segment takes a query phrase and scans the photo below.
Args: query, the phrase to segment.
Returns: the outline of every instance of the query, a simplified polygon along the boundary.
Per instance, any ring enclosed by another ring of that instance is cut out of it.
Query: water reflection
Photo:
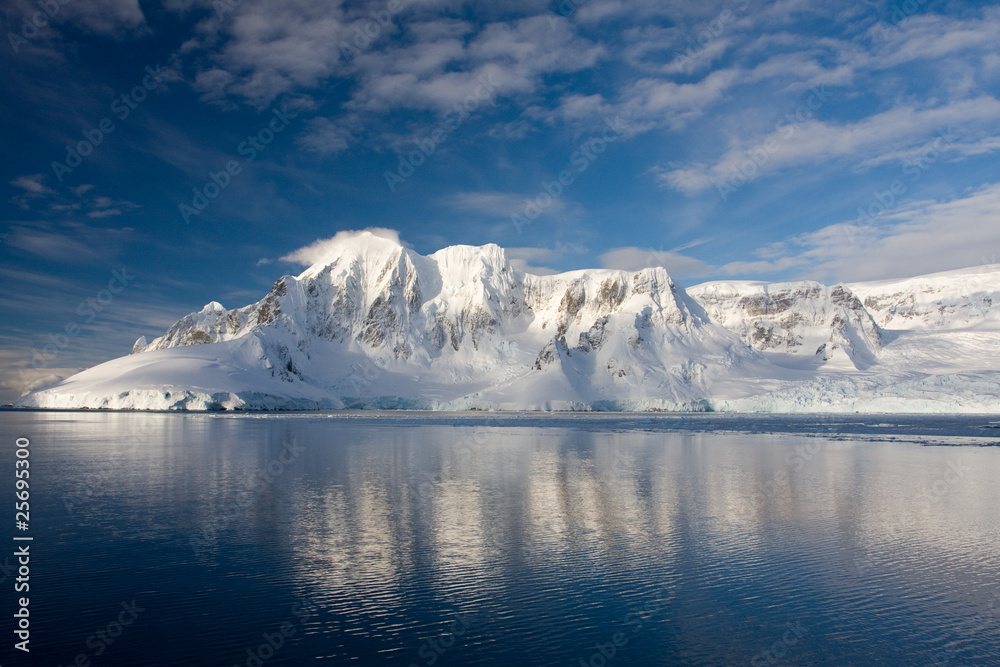
[[[293,601],[307,595],[320,611],[274,664],[315,658],[426,664],[428,654],[454,664],[586,662],[619,631],[627,642],[615,648],[617,658],[626,663],[748,664],[794,628],[804,628],[786,648],[789,663],[884,662],[888,664],[1000,660],[1000,496],[994,489],[1000,470],[1000,448],[938,447],[803,435],[605,428],[591,418],[583,427],[472,424],[360,423],[347,419],[135,414],[18,414],[10,427],[30,430],[38,458],[40,495],[61,524],[49,539],[52,552],[115,549],[129,555],[80,590],[122,582],[152,550],[172,549],[170,576],[146,572],[142,586],[160,593],[167,617],[173,597],[240,601],[216,612],[212,647],[163,649],[170,655],[198,655],[233,664],[247,639],[228,639],[232,627],[267,623]],[[455,641],[447,653],[425,653],[435,636]]]

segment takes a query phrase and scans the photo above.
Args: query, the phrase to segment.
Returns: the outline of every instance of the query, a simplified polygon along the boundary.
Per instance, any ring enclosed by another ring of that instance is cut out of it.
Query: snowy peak
[[[900,280],[859,283],[850,285],[879,325],[888,329],[921,329],[954,330],[980,326],[1000,329],[1000,310],[994,307],[994,294],[1000,290],[1000,265],[993,264]]]
[[[41,407],[139,408],[161,409],[340,408],[705,410],[833,410],[989,411],[1000,367],[1000,317],[992,305],[992,291],[1000,285],[1000,266],[896,281],[826,286],[812,281],[774,283],[723,281],[682,289],[661,267],[630,271],[604,269],[540,276],[514,269],[499,246],[452,246],[424,257],[384,234],[350,233],[296,252],[293,259],[310,265],[302,274],[281,276],[259,301],[230,311],[215,301],[183,317],[153,341],[137,340],[131,355],[113,360],[23,398],[19,404]]]
[[[178,321],[162,336],[145,346],[138,342],[135,351],[145,353],[210,344],[238,343],[239,354],[281,382],[304,383],[332,392],[349,404],[357,399],[341,392],[371,392],[369,380],[386,372],[445,377],[450,383],[483,389],[500,381],[498,391],[516,405],[518,387],[534,386],[536,392],[558,391],[583,402],[590,395],[614,402],[619,391],[638,391],[640,395],[670,387],[670,405],[685,405],[704,396],[707,367],[716,362],[727,368],[765,363],[727,330],[711,322],[700,305],[679,288],[662,267],[636,271],[586,270],[539,277],[514,269],[500,246],[453,246],[424,257],[390,239],[360,233],[314,249],[318,260],[298,276],[283,276],[259,302],[231,311],[214,302]],[[705,363],[691,360],[692,355],[705,357]]]
[[[301,279],[306,279],[330,267],[340,266],[344,268],[356,265],[366,269],[370,267],[376,270],[408,249],[396,240],[367,231],[356,233],[340,234],[332,239],[315,244],[308,255],[311,265],[297,277]],[[297,256],[295,261],[301,261],[305,257]]]
[[[200,311],[189,314],[174,324],[161,336],[146,344],[144,336],[137,340],[133,350],[133,354],[142,352],[181,346],[205,344],[231,339],[247,332],[250,318],[250,307],[234,311],[227,311],[220,303],[212,301]]]
[[[437,292],[427,305],[426,312],[428,336],[440,350],[449,347],[458,352],[463,341],[470,342],[474,350],[479,350],[481,341],[505,332],[524,328],[520,318],[526,309],[523,295],[524,275],[513,268],[508,261],[504,250],[493,243],[479,247],[459,245],[443,249],[427,257],[436,270],[439,281]]]
[[[810,358],[818,365],[837,365],[863,369],[875,364],[882,344],[882,331],[851,289],[842,284],[829,287],[810,281],[771,284],[754,282],[734,281],[707,283],[690,288],[690,294],[704,306],[709,317],[740,336],[748,345],[759,351],[781,353],[802,358]]]
[[[697,314],[700,310],[683,291],[678,289],[672,280],[662,268],[651,268],[635,272],[607,270],[577,271],[551,276],[527,276],[525,282],[525,302],[534,314],[542,330],[552,331],[552,335],[563,340],[568,346],[597,345],[605,328],[612,319],[637,331],[651,327],[690,329],[703,323]]]
[[[482,340],[532,331],[544,338],[560,338],[564,347],[600,347],[612,318],[612,328],[629,330],[636,341],[648,327],[671,327],[686,331],[706,323],[699,306],[678,288],[662,268],[627,271],[578,271],[552,276],[533,276],[514,269],[500,246],[453,246],[424,257],[386,238],[364,234],[325,249],[323,262],[312,265],[298,277],[286,276],[278,280],[265,298],[255,304],[229,311],[214,302],[176,322],[164,335],[136,351],[146,351],[229,340],[274,327],[291,332],[299,340],[298,349],[310,348],[312,339],[355,343],[377,357],[406,359],[415,354],[429,359],[451,350],[458,353],[466,343],[478,352]]]
[[[230,312],[213,302],[197,313],[186,316],[150,344],[136,347],[137,352],[229,340],[271,328],[286,330],[299,339],[298,348],[310,347],[312,339],[357,344],[377,357],[406,358],[418,351],[425,356],[435,356],[448,347],[458,352],[464,340],[477,349],[482,336],[495,334],[501,322],[516,318],[524,311],[523,276],[508,263],[503,249],[493,244],[481,247],[454,246],[425,258],[389,239],[366,232],[321,249],[322,259],[296,277],[286,276],[278,280],[264,300]]]
[[[483,277],[487,278],[487,282],[491,282],[494,275],[498,276],[498,282],[511,279],[514,272],[507,259],[504,249],[494,244],[488,244],[483,246],[454,245],[440,250],[428,256],[448,282],[453,285],[481,282]]]

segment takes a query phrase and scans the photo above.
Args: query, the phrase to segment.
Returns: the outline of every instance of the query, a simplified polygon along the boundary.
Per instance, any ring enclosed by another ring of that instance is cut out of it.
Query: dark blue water
[[[30,529],[16,531],[13,502],[8,503],[6,560],[1,559],[2,665],[561,665],[1000,665],[1000,418],[549,415],[290,414],[282,415],[0,412],[7,497],[13,501],[16,437],[30,439]],[[30,655],[14,650],[17,604],[14,536],[30,536]]]

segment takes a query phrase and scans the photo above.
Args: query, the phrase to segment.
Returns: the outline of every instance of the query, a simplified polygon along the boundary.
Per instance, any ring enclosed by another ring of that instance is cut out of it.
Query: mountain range
[[[774,283],[718,280],[684,289],[660,267],[632,271],[600,269],[539,276],[516,269],[499,246],[454,246],[423,256],[385,236],[363,232],[338,236],[319,261],[297,276],[282,276],[259,302],[232,310],[214,302],[182,318],[152,342],[140,337],[131,352],[18,399],[21,407],[198,410],[331,409],[354,408],[461,410],[600,410],[996,413],[1000,407],[1000,315],[991,298],[1000,283],[1000,264],[898,280],[827,285],[809,281]]]

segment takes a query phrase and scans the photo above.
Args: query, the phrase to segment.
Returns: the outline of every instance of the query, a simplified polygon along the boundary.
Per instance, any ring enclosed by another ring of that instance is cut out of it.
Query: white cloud
[[[131,228],[114,229],[90,227],[82,224],[69,222],[57,225],[41,221],[30,223],[17,223],[11,226],[9,235],[5,241],[7,245],[14,247],[48,261],[74,264],[87,263],[106,262],[116,255],[122,244],[132,235]],[[112,215],[121,213],[120,209],[109,209],[115,211]]]
[[[37,195],[47,194],[51,194],[53,191],[43,183],[45,176],[41,174],[35,174],[33,175],[21,175],[9,183],[12,185],[22,189],[29,193]]]
[[[92,185],[83,185],[67,188],[80,199],[67,198],[62,194],[45,185],[46,176],[42,174],[21,175],[9,183],[22,190],[22,193],[14,197],[11,201],[26,210],[37,208],[46,213],[54,213],[62,217],[68,216],[74,212],[88,209],[86,216],[93,219],[117,215],[141,207],[137,204],[124,200],[114,200],[106,196],[84,197],[93,187]],[[16,240],[22,235],[14,235]]]
[[[759,259],[739,260],[716,266],[680,253],[690,245],[667,251],[631,247],[613,248],[600,256],[601,265],[607,268],[634,270],[651,266],[663,266],[671,276],[694,279],[730,277],[755,280],[782,278],[790,274],[798,279],[812,279],[830,284],[840,281],[848,282],[908,277],[996,262],[1000,250],[1000,182],[967,193],[962,197],[945,201],[920,201],[909,204],[874,219],[874,223],[860,226],[855,222],[833,224],[813,232],[787,238],[752,251]]]
[[[124,213],[141,207],[142,206],[126,200],[114,200],[108,197],[100,196],[94,198],[87,204],[88,208],[94,209],[85,214],[88,218],[96,219],[121,215]]]
[[[403,108],[443,111],[479,93],[483,104],[492,103],[502,97],[533,94],[541,89],[545,74],[580,71],[593,65],[605,53],[602,47],[576,35],[566,21],[556,22],[555,27],[542,15],[509,22],[488,23],[465,42],[443,30],[431,30],[426,23],[416,24],[415,31],[424,36],[447,34],[424,41],[400,46],[393,42],[383,49],[371,49],[360,54],[353,63],[361,84],[348,106],[373,111]],[[461,30],[472,30],[468,24],[458,24]],[[481,92],[484,81],[488,83],[485,94]]]
[[[511,247],[504,250],[510,264],[517,269],[535,275],[549,275],[557,273],[556,270],[543,266],[541,263],[557,261],[561,256],[559,252],[545,248]]]
[[[790,238],[781,243],[761,249],[757,254],[766,258],[756,261],[737,261],[718,267],[718,274],[757,279],[787,272],[806,278],[829,282],[872,280],[905,277],[972,266],[985,262],[995,262],[1000,249],[1000,184],[994,183],[950,201],[921,201],[902,206],[892,212],[874,219],[874,223],[860,226],[855,222],[830,225],[814,232]]]
[[[221,101],[233,96],[261,108],[266,107],[278,96],[316,87],[334,74],[346,72],[342,47],[350,44],[354,36],[353,27],[363,25],[367,19],[352,15],[337,4],[317,3],[304,0],[284,0],[280,2],[243,0],[236,8],[222,15],[214,13],[199,24],[196,36],[181,47],[181,55],[200,62],[206,60],[210,64],[201,64],[193,88],[203,93],[207,101]]]
[[[181,48],[182,59],[197,60],[200,66],[193,83],[207,101],[225,104],[235,98],[263,108],[280,96],[295,93],[322,95],[322,86],[336,77],[352,77],[357,83],[346,106],[356,110],[381,111],[402,108],[442,111],[474,94],[484,76],[492,82],[492,97],[535,93],[541,87],[545,74],[580,71],[593,65],[604,53],[603,47],[576,35],[573,26],[563,19],[552,25],[545,15],[475,25],[465,21],[434,17],[419,4],[404,3],[402,12],[388,14],[385,3],[373,3],[351,7],[295,0],[278,3],[246,0],[224,17],[213,15],[200,23],[197,36]],[[385,13],[389,20],[375,23],[371,14]]]
[[[851,222],[833,225],[794,240],[801,252],[785,259],[806,261],[808,268],[802,271],[817,276],[829,276],[844,280],[866,280],[899,277],[947,270],[975,265],[1000,253],[1000,183],[994,183],[954,200],[941,202],[927,201],[915,202],[875,220],[875,225],[860,228]]]
[[[120,215],[124,212],[119,209],[113,208],[111,209],[106,209],[91,211],[86,214],[88,218],[96,219]]]
[[[950,128],[961,128],[963,143],[947,142],[944,149],[953,153],[964,151],[969,154],[985,150],[982,144],[994,145],[994,125],[1000,117],[1000,101],[987,95],[931,108],[900,106],[853,123],[840,124],[812,119],[799,124],[796,119],[763,136],[733,141],[728,151],[712,164],[697,164],[661,171],[660,178],[664,184],[687,194],[693,194],[730,181],[740,182],[739,173],[752,180],[763,174],[802,164],[846,160],[861,168],[894,159],[903,160],[936,139],[935,135]],[[759,156],[755,165],[753,155]]]
[[[876,27],[873,31],[885,42],[873,54],[873,65],[882,68],[888,68],[916,60],[938,60],[967,50],[984,48],[991,52],[995,50],[997,34],[1000,34],[1000,10],[996,6],[983,8],[981,18],[957,18],[928,13],[915,14],[899,22],[898,26],[885,30]]]
[[[574,255],[578,255],[588,252],[586,247],[573,243],[557,243],[555,248],[521,247],[511,247],[505,248],[505,253],[508,260],[513,267],[525,272],[535,275],[550,275],[560,272],[543,265],[543,263],[556,263]]]
[[[85,241],[60,232],[42,229],[35,229],[17,226],[13,228],[6,244],[50,261],[63,262],[95,261],[102,258]]]
[[[309,120],[305,133],[297,139],[298,145],[307,150],[322,155],[329,155],[339,153],[347,149],[353,137],[352,132],[342,124],[338,124],[325,117],[320,117]]]
[[[47,16],[50,12],[43,11],[42,15],[46,18],[48,25],[43,25],[32,38],[32,42],[58,39],[63,26],[70,25],[79,31],[115,38],[126,38],[134,36],[146,28],[145,17],[138,0],[87,0],[83,2],[57,0],[58,10]],[[45,5],[36,1],[22,0],[6,0],[0,12],[7,15],[9,28],[20,33],[22,22],[26,19],[30,21],[40,9],[44,10]]]
[[[81,25],[93,32],[104,35],[122,37],[146,27],[145,17],[138,0],[89,0],[85,2],[72,2],[61,5],[67,10],[67,17],[77,25]]]
[[[615,99],[608,99],[599,93],[590,94],[570,93],[564,96],[557,108],[550,113],[538,114],[549,117],[550,122],[557,119],[576,126],[595,126],[603,124],[608,118],[620,118],[628,125],[630,134],[636,134],[660,127],[667,127],[678,131],[688,122],[705,114],[710,107],[722,99],[732,87],[739,83],[744,74],[740,69],[721,69],[713,72],[696,82],[678,84],[668,79],[647,77],[629,82],[626,89]]]
[[[523,194],[489,191],[491,192],[465,192],[452,194],[443,200],[443,204],[448,207],[460,211],[469,212],[488,217],[508,218],[515,213],[522,213],[529,198]],[[545,213],[552,214],[563,212],[566,208],[566,203],[561,199],[557,198],[552,200],[551,204],[545,209]],[[532,197],[538,193],[531,193]]]
[[[384,228],[369,228],[361,231],[340,231],[332,238],[320,240],[281,257],[281,261],[290,262],[306,266],[329,263],[341,255],[345,245],[368,234],[380,239],[385,239],[395,244],[410,247],[400,240],[398,231]],[[575,243],[557,243],[554,248],[518,247],[504,247],[505,254],[511,265],[520,270],[537,275],[545,275],[558,272],[543,264],[558,262],[572,256],[580,255],[587,252],[587,248]],[[257,262],[257,267],[271,262],[266,259],[262,259]]]
[[[0,366],[6,367],[0,375],[0,402],[11,403],[24,394],[37,389],[50,386],[79,372],[81,368],[43,368],[37,369],[16,367],[16,362],[0,359]]]
[[[614,248],[600,255],[599,260],[602,267],[607,268],[633,271],[653,267],[663,267],[673,278],[702,278],[712,275],[716,268],[697,259],[672,251],[645,249],[631,246]]]
[[[384,228],[371,227],[361,230],[339,231],[332,238],[318,240],[306,246],[291,252],[280,258],[283,261],[309,266],[321,263],[327,263],[339,256],[345,242],[369,234],[377,238],[385,239],[399,245],[404,245],[399,237],[399,233],[395,230]]]

